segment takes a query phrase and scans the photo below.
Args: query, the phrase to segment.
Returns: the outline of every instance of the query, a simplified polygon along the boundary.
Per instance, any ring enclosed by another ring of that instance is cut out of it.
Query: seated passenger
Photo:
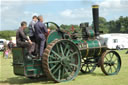
[[[27,27],[27,23],[24,21],[22,22],[21,23],[21,27],[17,30],[16,35],[16,43],[18,47],[27,48],[28,50],[28,56],[29,54],[28,58],[30,59],[32,57],[31,53],[34,51],[35,45],[36,44],[32,43],[30,39],[25,35],[24,31]]]

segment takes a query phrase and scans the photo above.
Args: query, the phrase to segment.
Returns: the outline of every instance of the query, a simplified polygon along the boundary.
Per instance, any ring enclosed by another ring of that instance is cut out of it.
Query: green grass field
[[[55,83],[50,81],[46,81],[46,79],[44,78],[36,80],[32,80],[24,77],[22,76],[17,76],[13,74],[12,59],[6,59],[2,58],[2,52],[0,52],[0,85],[20,85],[24,84],[29,85],[47,85],[45,84],[50,85],[128,85],[128,54],[125,54],[126,50],[122,51],[118,51],[118,52],[121,56],[122,62],[122,66],[120,71],[118,75],[110,76],[105,76],[102,72],[100,68],[97,68],[93,73],[87,74],[82,74],[80,73],[75,79],[75,80],[67,82],[61,83]]]

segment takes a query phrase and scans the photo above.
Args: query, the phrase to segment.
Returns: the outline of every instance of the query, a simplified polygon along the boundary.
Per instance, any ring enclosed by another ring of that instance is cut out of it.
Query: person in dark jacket
[[[32,19],[32,20],[29,25],[29,37],[31,41],[35,43],[35,49],[33,53],[33,55],[37,55],[38,51],[38,45],[35,38],[35,32],[34,25],[37,23],[38,19],[37,20],[38,17],[37,16],[33,16]]]
[[[45,35],[45,33],[48,33],[48,31],[44,23],[43,22],[43,17],[42,16],[38,16],[38,21],[35,25],[34,27],[35,29],[36,40],[38,41],[38,46],[40,50],[40,56],[43,56],[43,53],[45,45],[46,40]]]
[[[11,39],[10,42],[9,41],[8,46],[9,50],[11,50],[15,45],[12,41]]]
[[[28,52],[29,56],[33,56],[31,54],[34,50],[35,44],[33,43],[32,42],[25,34],[24,31],[27,27],[27,23],[24,21],[22,22],[21,23],[21,27],[17,30],[16,35],[16,43],[18,47],[27,48],[28,48]]]
[[[37,16],[33,16],[32,19],[32,20],[29,25],[29,36],[31,41],[33,42],[37,41],[35,39],[35,34],[34,36],[35,32],[34,26],[37,22],[38,21]]]
[[[8,48],[7,53],[8,51],[8,57],[10,57],[11,59],[12,55],[12,48],[16,46],[15,45],[12,41],[11,39],[10,42],[8,44]],[[6,54],[6,56],[7,56],[7,55]]]

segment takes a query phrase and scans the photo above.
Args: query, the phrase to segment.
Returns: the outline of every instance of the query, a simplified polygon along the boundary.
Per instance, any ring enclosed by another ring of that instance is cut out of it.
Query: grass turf
[[[118,52],[121,56],[122,62],[122,66],[120,71],[118,75],[110,76],[105,76],[102,72],[100,68],[97,68],[94,72],[89,74],[85,74],[79,73],[79,75],[72,81],[61,83],[55,83],[50,81],[46,81],[46,79],[44,78],[36,80],[37,79],[33,80],[29,79],[22,76],[17,76],[13,74],[13,72],[12,59],[6,59],[2,58],[2,52],[0,52],[0,85],[22,85],[20,84],[29,85],[46,85],[44,84],[53,85],[128,85],[128,54],[125,54],[126,50],[122,51],[118,51]]]

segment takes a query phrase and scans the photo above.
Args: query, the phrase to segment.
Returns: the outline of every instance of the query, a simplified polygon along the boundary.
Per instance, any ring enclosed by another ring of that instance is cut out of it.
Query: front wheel
[[[119,70],[120,72],[121,64],[121,59],[118,53],[114,51],[106,51],[106,53],[105,51],[101,57],[101,68],[102,72],[106,75],[113,75],[118,74]]]

